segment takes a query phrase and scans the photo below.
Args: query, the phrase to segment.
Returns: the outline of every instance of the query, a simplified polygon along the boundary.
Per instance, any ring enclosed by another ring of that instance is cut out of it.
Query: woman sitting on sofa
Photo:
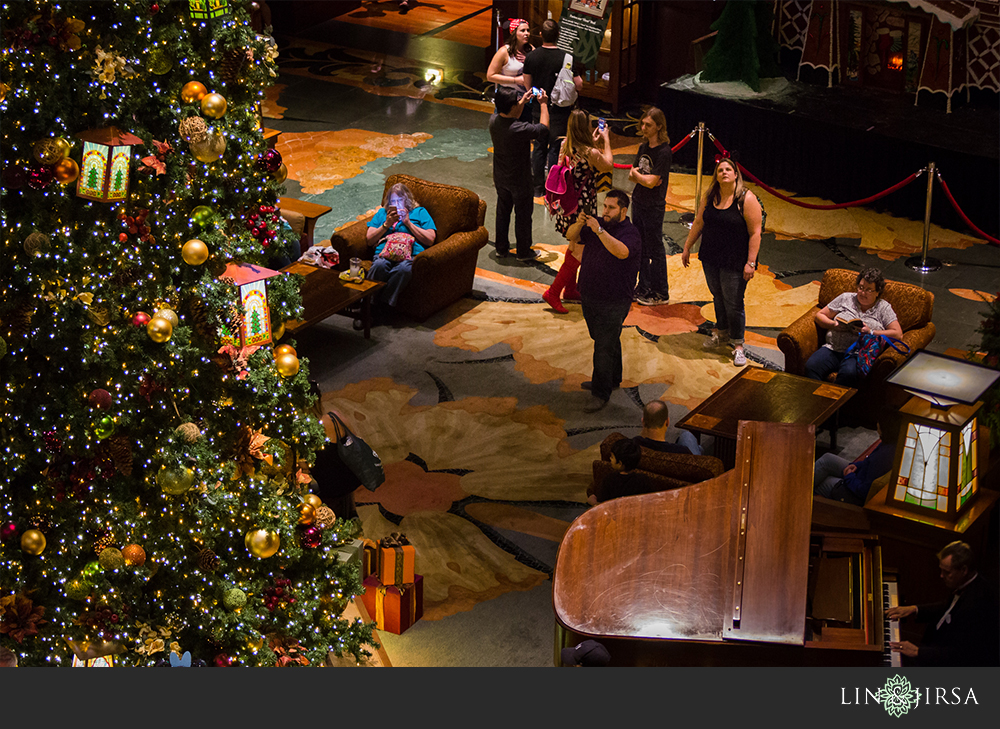
[[[837,372],[836,383],[840,385],[854,388],[860,380],[857,357],[847,357],[846,353],[849,347],[857,341],[861,333],[872,333],[898,339],[902,337],[902,330],[892,306],[880,297],[886,284],[880,270],[872,267],[860,271],[856,281],[856,293],[844,293],[835,298],[815,315],[816,324],[826,331],[826,343],[810,356],[805,365],[805,376],[822,381],[833,372]]]
[[[400,294],[412,276],[412,259],[435,242],[437,233],[435,223],[427,210],[416,203],[410,188],[399,182],[388,189],[382,206],[368,224],[366,238],[369,246],[375,246],[373,262],[368,274],[370,280],[388,282],[378,298],[395,308]]]

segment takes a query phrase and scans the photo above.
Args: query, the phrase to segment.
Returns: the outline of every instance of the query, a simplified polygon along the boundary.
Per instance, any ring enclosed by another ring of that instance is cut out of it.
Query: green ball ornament
[[[227,590],[224,596],[223,603],[226,608],[233,611],[238,610],[246,605],[247,599],[245,592],[237,588],[233,588],[228,590]]]
[[[193,223],[201,227],[205,227],[210,224],[214,216],[214,211],[210,207],[203,205],[199,205],[192,210],[191,213],[190,218]]]
[[[92,561],[86,565],[82,571],[81,576],[85,583],[92,585],[96,578],[100,576],[102,572],[101,566],[98,561]]]
[[[157,474],[157,482],[162,491],[169,495],[181,495],[190,489],[194,482],[195,473],[192,469],[184,467],[170,468],[163,467]]]
[[[104,416],[94,427],[94,434],[99,440],[103,440],[113,434],[115,430],[115,425],[113,419],[108,416]]]
[[[112,547],[108,547],[101,551],[98,559],[100,567],[106,570],[115,570],[123,568],[125,564],[124,556],[119,549]]]
[[[84,600],[90,595],[91,587],[82,579],[77,578],[67,583],[64,589],[65,594],[69,599],[76,600]]]
[[[158,75],[164,75],[170,72],[175,61],[167,50],[163,48],[156,48],[149,52],[148,62],[149,68],[152,73]]]

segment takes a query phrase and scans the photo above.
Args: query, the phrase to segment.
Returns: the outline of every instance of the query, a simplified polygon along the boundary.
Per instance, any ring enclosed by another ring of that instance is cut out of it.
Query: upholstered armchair
[[[817,305],[778,334],[777,343],[785,358],[785,372],[804,377],[806,360],[825,342],[826,331],[816,325],[814,315],[840,294],[855,291],[858,272],[844,269],[830,269],[825,273],[820,289]],[[926,347],[934,338],[935,326],[932,321],[934,294],[915,285],[887,280],[882,296],[894,309],[903,332],[903,340],[910,348],[910,353]],[[879,408],[886,402],[887,394],[886,378],[909,357],[888,346],[876,360],[869,374],[858,386],[858,393],[851,398],[839,412],[840,424],[875,428]],[[835,381],[835,372],[829,381]]]
[[[724,469],[722,461],[716,457],[701,455],[668,453],[642,448],[639,466],[635,471],[651,484],[651,492],[671,490],[717,477],[723,473]],[[600,446],[601,460],[593,460],[593,472],[594,484],[599,484],[604,477],[613,470],[610,463],[611,450],[615,442],[626,438],[623,434],[615,432],[607,436]]]
[[[425,207],[433,218],[437,229],[436,243],[414,258],[411,280],[400,296],[398,311],[421,322],[472,291],[479,250],[488,242],[488,232],[485,226],[486,203],[468,189],[424,180],[406,175],[396,174],[386,179],[384,191],[396,183],[404,183],[410,188],[418,205]],[[365,268],[369,268],[374,251],[366,243],[367,224],[372,215],[339,230],[320,245],[330,245],[339,251],[341,269],[346,269],[352,256],[363,260]]]

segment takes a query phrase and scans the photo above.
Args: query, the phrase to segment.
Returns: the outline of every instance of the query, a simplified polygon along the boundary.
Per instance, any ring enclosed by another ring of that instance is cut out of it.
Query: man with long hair
[[[639,123],[639,131],[644,140],[639,146],[628,178],[636,184],[632,194],[632,220],[640,232],[642,243],[639,276],[635,299],[640,305],[657,305],[667,303],[669,295],[666,255],[663,242],[662,229],[665,211],[665,201],[672,159],[672,154],[664,113],[656,107],[651,107],[642,116]]]

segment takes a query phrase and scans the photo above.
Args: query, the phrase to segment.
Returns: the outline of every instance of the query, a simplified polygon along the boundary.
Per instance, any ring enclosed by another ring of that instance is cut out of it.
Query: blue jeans
[[[665,209],[663,205],[647,206],[633,205],[632,214],[632,221],[639,231],[642,245],[637,289],[637,293],[659,295],[665,299],[669,297],[666,258],[662,231]]]
[[[805,365],[805,376],[813,379],[825,381],[828,375],[837,371],[836,384],[854,388],[862,379],[858,371],[858,357],[846,357],[844,353],[838,353],[827,347],[822,346],[811,355]]]
[[[399,295],[408,283],[412,275],[412,259],[393,263],[384,258],[375,258],[366,278],[371,280],[387,282],[385,287],[378,293],[378,299],[394,307],[397,305]]]
[[[614,388],[620,385],[622,378],[622,360],[621,337],[622,325],[631,307],[631,300],[615,302],[588,300],[585,295],[582,301],[582,310],[590,335],[594,342],[592,385],[591,391],[594,396],[602,400],[608,400]]]
[[[864,500],[859,498],[849,489],[843,485],[843,471],[851,462],[832,453],[826,453],[817,460],[814,469],[814,494],[823,497],[860,506],[864,506]]]
[[[730,341],[733,345],[743,345],[745,330],[745,313],[744,296],[747,284],[742,272],[718,267],[703,262],[703,269],[708,287],[713,296],[713,300],[716,317],[716,329],[722,334],[728,332]]]
[[[694,455],[703,455],[703,450],[695,435],[691,431],[682,430],[675,442],[678,445],[685,447]]]

